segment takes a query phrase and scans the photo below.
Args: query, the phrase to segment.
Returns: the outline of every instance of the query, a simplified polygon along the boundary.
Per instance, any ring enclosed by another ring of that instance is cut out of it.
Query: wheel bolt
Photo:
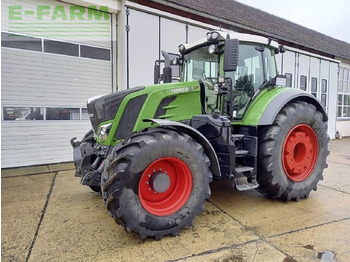
[[[150,186],[148,189],[149,190],[151,190]]]
[[[160,171],[162,171],[161,167],[159,170]]]
[[[149,181],[146,181],[146,184],[149,184]]]

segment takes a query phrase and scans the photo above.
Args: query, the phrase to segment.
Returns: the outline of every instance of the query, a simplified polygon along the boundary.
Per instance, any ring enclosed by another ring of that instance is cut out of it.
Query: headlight
[[[214,54],[217,50],[216,46],[213,44],[209,46],[208,50],[209,54]]]
[[[207,36],[207,40],[210,41],[212,36],[212,32],[209,32],[205,35]]]
[[[226,40],[219,34],[221,33],[214,31],[210,31],[212,32],[208,32],[206,36],[207,36],[207,40],[210,42],[211,41],[216,42],[220,40]]]
[[[107,139],[110,129],[112,125],[112,123],[108,123],[110,124],[107,124],[100,126],[97,136],[98,140],[103,141],[105,141]]]
[[[211,37],[212,40],[217,40],[219,36],[219,33],[217,32],[212,32]]]
[[[183,54],[182,53],[186,50],[186,47],[182,44],[180,44],[179,47],[179,53]]]

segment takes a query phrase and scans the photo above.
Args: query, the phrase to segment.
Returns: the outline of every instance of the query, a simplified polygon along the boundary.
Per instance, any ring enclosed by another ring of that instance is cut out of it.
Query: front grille
[[[119,139],[123,139],[125,138],[132,133],[134,127],[137,120],[139,114],[147,97],[147,95],[141,95],[130,100],[124,110],[123,115],[119,123],[115,136],[115,138]]]
[[[129,94],[135,92],[142,90],[144,87],[131,88],[133,89],[124,90],[97,98],[88,103],[87,107],[90,119],[92,126],[95,132],[97,132],[98,125],[102,122],[114,119],[115,116],[124,97]]]

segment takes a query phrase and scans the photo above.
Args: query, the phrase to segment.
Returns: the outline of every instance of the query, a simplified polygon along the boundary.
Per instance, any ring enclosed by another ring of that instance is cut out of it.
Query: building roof
[[[233,30],[241,32],[249,32],[278,39],[280,43],[283,43],[290,46],[322,54],[327,54],[334,58],[338,57],[350,60],[350,44],[346,42],[338,40],[318,32],[260,10],[232,0],[222,0],[218,1],[208,0],[153,0],[149,1],[137,0],[133,0],[142,4],[150,5],[145,2],[159,4],[150,6],[157,7],[161,4],[171,9],[179,10],[184,14],[191,14],[197,17],[202,17],[214,24]]]

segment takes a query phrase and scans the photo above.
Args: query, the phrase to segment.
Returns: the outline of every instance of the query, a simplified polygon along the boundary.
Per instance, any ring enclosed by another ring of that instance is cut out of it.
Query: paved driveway
[[[2,170],[1,227],[2,261],[154,261],[175,260],[208,261],[318,261],[322,258],[335,256],[336,261],[350,262],[350,137],[342,140],[334,140],[330,142],[331,154],[328,159],[329,166],[324,175],[325,179],[319,184],[317,192],[312,192],[309,199],[298,202],[283,202],[266,198],[255,191],[236,192],[228,182],[212,182],[212,197],[207,201],[205,211],[195,219],[194,226],[181,231],[178,237],[166,237],[159,241],[152,239],[141,241],[136,234],[128,234],[110,218],[102,202],[100,195],[79,184],[79,178],[75,178],[72,164],[66,164],[7,170]]]

